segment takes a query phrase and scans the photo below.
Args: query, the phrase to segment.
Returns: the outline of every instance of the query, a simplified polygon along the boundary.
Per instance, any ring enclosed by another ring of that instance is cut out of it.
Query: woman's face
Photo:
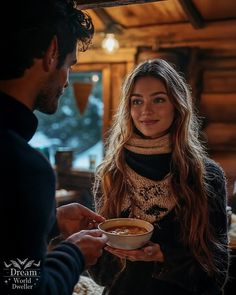
[[[149,138],[157,138],[167,133],[169,129],[172,124],[174,117],[174,107],[169,98],[167,94],[166,88],[163,82],[156,78],[150,76],[140,78],[135,82],[133,90],[130,97],[131,107],[131,116],[133,120],[135,127],[145,136]]]

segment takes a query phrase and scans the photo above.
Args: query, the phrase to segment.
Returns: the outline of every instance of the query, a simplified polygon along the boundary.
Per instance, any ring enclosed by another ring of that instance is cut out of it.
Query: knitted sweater
[[[74,287],[84,267],[84,259],[82,254],[76,246],[68,242],[62,243],[51,252],[47,254],[47,237],[56,220],[55,195],[55,176],[50,164],[46,158],[27,143],[33,135],[37,127],[37,120],[33,113],[24,105],[7,95],[0,93],[0,164],[2,171],[0,180],[1,236],[1,294],[12,295],[12,294],[71,295]]]
[[[90,269],[90,274],[97,283],[105,286],[104,294],[115,295],[139,295],[148,294],[169,295],[219,294],[225,283],[227,275],[228,265],[227,236],[226,200],[225,181],[222,169],[216,163],[209,159],[206,159],[206,168],[208,184],[213,192],[209,197],[210,219],[210,223],[215,230],[217,238],[225,244],[225,250],[221,252],[215,248],[214,255],[221,258],[220,273],[211,279],[196,260],[189,248],[185,247],[180,240],[180,223],[176,215],[174,208],[174,203],[170,202],[172,205],[167,208],[167,213],[161,216],[158,211],[150,212],[146,210],[145,216],[156,216],[155,229],[152,238],[152,242],[160,244],[164,257],[164,263],[136,261],[136,262],[126,261],[126,266],[121,272],[122,264],[119,258],[105,251],[97,264]],[[137,154],[125,149],[125,159],[129,169],[136,173],[136,177],[141,176],[153,181],[157,183],[156,192],[156,199],[160,195],[166,197],[158,189],[159,185],[163,184],[169,171],[171,157],[171,153],[155,155],[145,155]],[[121,216],[124,217],[130,216],[131,212],[129,206],[123,206],[127,209],[122,212]]]

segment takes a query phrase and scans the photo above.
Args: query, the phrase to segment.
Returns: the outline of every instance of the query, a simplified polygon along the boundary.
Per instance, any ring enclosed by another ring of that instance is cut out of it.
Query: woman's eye
[[[161,103],[165,101],[165,99],[161,97],[157,97],[155,98],[154,99],[154,103]]]
[[[139,105],[143,102],[139,99],[133,99],[131,102],[132,105]]]

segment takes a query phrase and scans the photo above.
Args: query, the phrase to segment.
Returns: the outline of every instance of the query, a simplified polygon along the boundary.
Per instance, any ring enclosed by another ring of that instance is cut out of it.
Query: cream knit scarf
[[[123,200],[122,207],[122,211],[128,212],[129,217],[144,219],[152,223],[156,222],[161,219],[171,211],[175,207],[176,203],[175,199],[171,191],[170,184],[171,176],[167,175],[163,180],[159,181],[152,180],[142,176],[137,173],[126,164],[127,184],[127,193]],[[170,135],[168,134],[160,138],[154,139],[144,139],[137,135],[135,135],[129,140],[125,146],[126,149],[138,154],[148,155],[161,154],[171,152],[171,148]]]
[[[125,148],[135,153],[140,154],[150,155],[155,154],[160,154],[167,153],[171,152],[171,149],[170,134],[167,134],[159,138],[151,139],[145,139],[136,134],[133,134],[133,135],[125,145]]]

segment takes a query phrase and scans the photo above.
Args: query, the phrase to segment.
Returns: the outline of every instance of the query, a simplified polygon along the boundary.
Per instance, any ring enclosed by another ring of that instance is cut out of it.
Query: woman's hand
[[[119,258],[126,259],[132,261],[155,261],[162,262],[164,261],[164,257],[160,247],[159,244],[156,244],[152,242],[150,242],[147,244],[142,248],[134,250],[125,250],[113,248],[109,246],[105,247],[106,250],[112,254],[118,256]]]

